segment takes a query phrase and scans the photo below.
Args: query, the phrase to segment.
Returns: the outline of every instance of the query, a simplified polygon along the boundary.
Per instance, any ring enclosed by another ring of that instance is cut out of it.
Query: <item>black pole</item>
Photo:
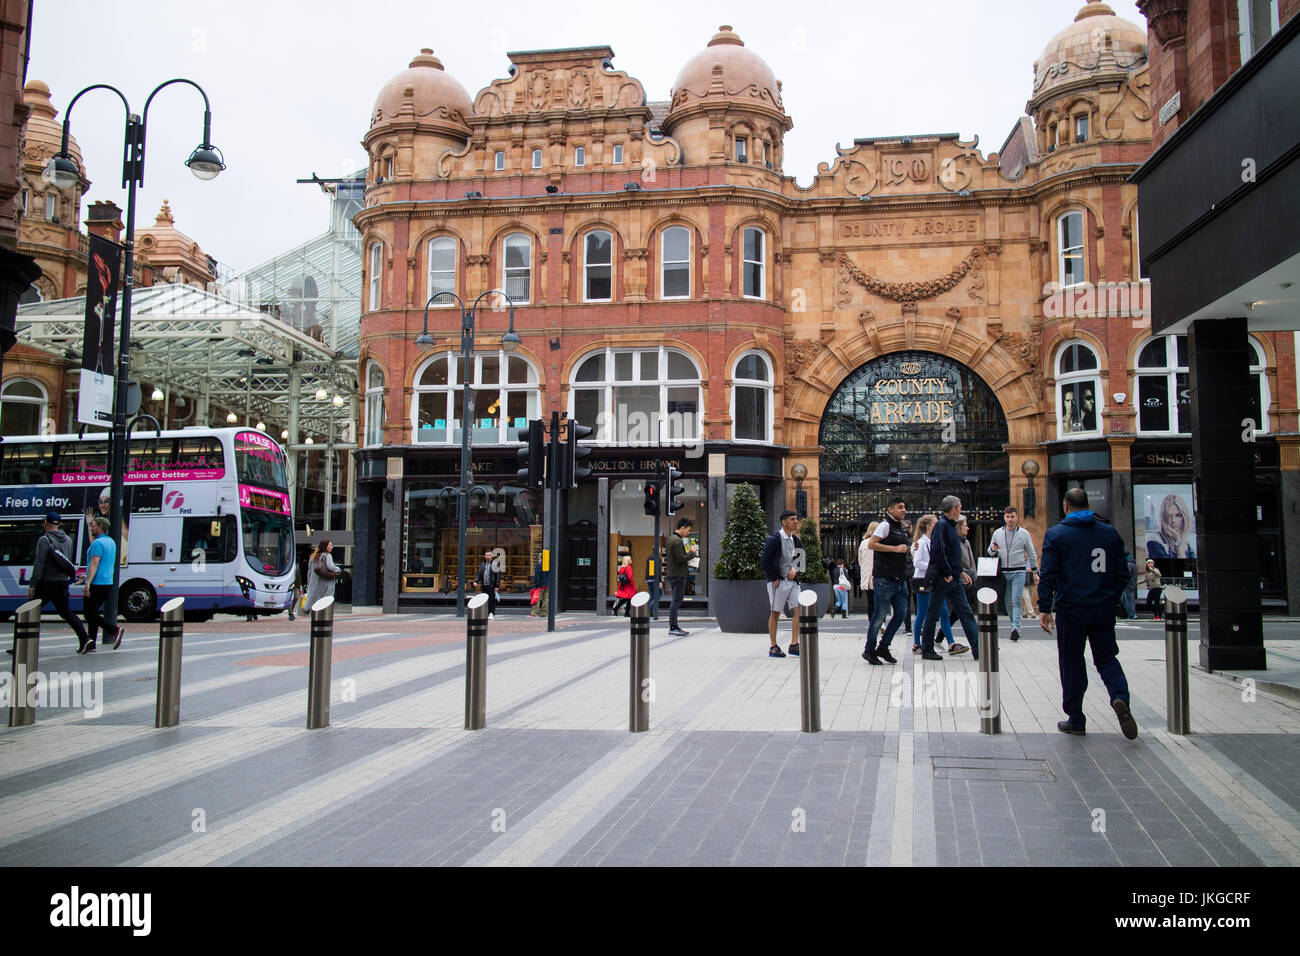
[[[118,551],[112,570],[112,586],[106,601],[106,620],[114,620],[119,618],[120,571],[126,548],[123,536],[124,512],[124,482],[127,449],[126,428],[127,389],[130,365],[130,327],[133,281],[134,237],[137,187],[144,142],[144,128],[140,118],[131,113],[127,120],[125,169],[123,177],[127,179],[128,195],[122,281],[123,285],[118,340],[118,366],[114,401],[111,445],[112,457],[110,492],[110,533]]]
[[[663,579],[662,570],[660,566],[662,557],[660,545],[661,523],[661,513],[664,507],[658,500],[654,519],[654,525],[652,550],[653,582],[647,582],[651,596],[651,609],[652,617],[657,621],[659,617],[660,583]],[[660,484],[660,492],[657,498],[662,499],[666,491],[666,482],[661,481],[661,462],[656,462],[654,473],[654,480]]]
[[[459,507],[457,616],[465,616],[467,526],[469,518],[472,424],[470,404],[471,392],[469,384],[472,373],[468,368],[473,359],[474,339],[474,310],[465,310],[462,319],[462,352],[461,362],[462,390],[462,414],[461,473]]]
[[[560,431],[558,411],[552,411],[548,452],[547,478],[550,491],[550,512],[547,518],[551,526],[551,538],[549,551],[548,594],[548,632],[553,632],[555,628],[558,572],[558,535],[559,531],[558,510],[558,500],[560,484],[559,466],[561,457],[559,435]]]

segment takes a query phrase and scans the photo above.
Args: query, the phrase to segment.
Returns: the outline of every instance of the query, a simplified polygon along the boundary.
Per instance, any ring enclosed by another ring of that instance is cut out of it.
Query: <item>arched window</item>
[[[22,379],[12,379],[4,383],[0,396],[0,435],[8,437],[41,434],[43,424],[47,416],[47,395],[43,386],[38,382]]]
[[[515,429],[527,427],[527,421],[540,416],[540,400],[537,372],[526,358],[503,351],[477,352],[470,360],[463,372],[460,354],[455,352],[440,353],[427,360],[417,373],[412,406],[416,442],[460,444],[463,413],[463,375],[467,373],[470,383],[470,416],[473,423],[472,441],[476,444],[517,443]]]
[[[772,369],[768,357],[758,350],[744,353],[737,361],[733,371],[732,407],[733,439],[737,441],[752,441],[771,443],[773,439]]]
[[[369,311],[377,311],[380,306],[380,292],[382,284],[382,254],[383,250],[382,243],[376,241],[370,249]]]
[[[612,301],[612,277],[613,241],[611,233],[602,229],[588,233],[584,238],[584,302]]]
[[[431,239],[428,244],[428,277],[426,301],[436,293],[445,292],[455,293],[456,263],[456,239],[446,236],[440,236]],[[431,307],[447,307],[455,305],[455,300],[448,296],[443,296],[433,303]]]
[[[1099,360],[1091,345],[1076,340],[1063,344],[1057,353],[1055,374],[1056,384],[1057,434],[1059,438],[1101,435],[1102,426],[1102,397]]]
[[[698,442],[701,435],[700,410],[702,406],[700,374],[695,364],[683,351],[662,347],[645,349],[604,349],[590,354],[576,367],[571,383],[570,416],[581,424],[595,425],[592,441],[621,444],[654,445],[661,440],[665,443]]]
[[[515,233],[506,237],[503,243],[503,284],[506,294],[515,305],[529,304],[531,288],[531,237],[522,233]]]
[[[750,227],[743,230],[743,295],[747,298],[765,298],[765,233],[759,228]]]
[[[664,230],[662,235],[661,250],[661,299],[689,298],[691,294],[691,240],[690,231],[684,227],[676,226]]]
[[[1059,283],[1063,288],[1083,283],[1085,279],[1084,263],[1083,214],[1078,211],[1070,211],[1058,217],[1058,237]]]
[[[377,363],[370,362],[367,369],[365,401],[365,446],[381,445],[383,441],[383,428],[385,416],[385,403],[384,398],[385,384],[383,371]]]

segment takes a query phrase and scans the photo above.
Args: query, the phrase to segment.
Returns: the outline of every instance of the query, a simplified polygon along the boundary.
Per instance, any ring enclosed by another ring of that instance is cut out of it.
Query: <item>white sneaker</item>
[[[494,620],[496,616],[495,613],[491,613],[490,615],[489,613],[489,619],[493,619]]]

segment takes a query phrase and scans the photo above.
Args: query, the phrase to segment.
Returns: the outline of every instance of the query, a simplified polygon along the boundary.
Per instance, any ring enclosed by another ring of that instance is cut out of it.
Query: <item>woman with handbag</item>
[[[620,564],[617,573],[617,586],[615,594],[617,599],[613,608],[612,614],[617,615],[621,607],[625,606],[624,617],[630,617],[630,600],[635,595],[636,591],[632,575],[631,564],[632,560],[629,555],[624,555],[620,560]]]
[[[308,584],[304,610],[309,614],[317,601],[326,596],[333,596],[337,577],[342,573],[331,557],[333,544],[329,539],[322,539],[311,554],[308,565]]]

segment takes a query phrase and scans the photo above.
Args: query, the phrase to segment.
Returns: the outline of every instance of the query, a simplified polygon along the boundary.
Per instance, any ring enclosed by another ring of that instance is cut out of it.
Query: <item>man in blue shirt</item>
[[[87,570],[84,591],[83,608],[89,632],[89,647],[94,648],[98,631],[102,626],[104,637],[104,645],[108,645],[111,634],[114,649],[120,647],[125,630],[117,625],[115,616],[106,621],[99,613],[111,593],[117,553],[116,544],[109,533],[111,526],[109,520],[101,516],[96,516],[87,527],[93,540],[87,552]]]
[[[1068,490],[1063,501],[1064,520],[1047,531],[1044,541],[1039,588],[1039,623],[1050,636],[1056,614],[1058,657],[1063,693],[1063,709],[1069,719],[1057,723],[1061,733],[1085,735],[1083,700],[1088,683],[1083,654],[1085,642],[1091,644],[1093,661],[1105,685],[1124,736],[1134,740],[1139,730],[1129,708],[1130,696],[1125,674],[1117,659],[1114,607],[1121,592],[1128,584],[1129,574],[1122,539],[1113,527],[1098,520],[1089,508],[1086,491],[1078,487]]]
[[[945,659],[934,652],[934,634],[945,604],[950,604],[953,614],[959,619],[975,660],[979,659],[978,626],[965,592],[965,585],[971,583],[970,577],[961,567],[960,537],[956,529],[956,523],[961,513],[961,500],[949,494],[941,502],[942,513],[931,535],[930,562],[926,575],[926,584],[931,590],[930,604],[922,628],[922,660],[939,661]]]

